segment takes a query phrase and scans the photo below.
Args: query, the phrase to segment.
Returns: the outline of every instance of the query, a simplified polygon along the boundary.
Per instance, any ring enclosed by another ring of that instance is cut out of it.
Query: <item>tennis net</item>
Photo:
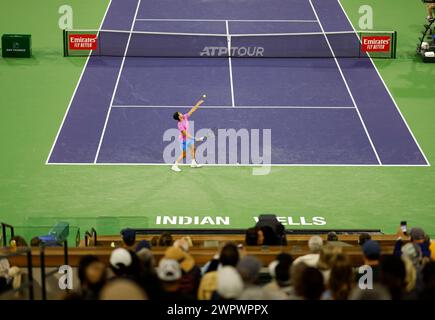
[[[87,56],[91,54],[96,56],[137,57],[184,57],[188,58],[201,57],[212,58],[216,57],[253,58],[361,58],[369,56],[373,58],[396,58],[397,33],[393,31],[372,31],[356,32],[352,31],[336,32],[288,33],[266,34],[234,34],[230,35],[220,34],[175,33],[105,30],[65,30],[63,40],[64,56]]]

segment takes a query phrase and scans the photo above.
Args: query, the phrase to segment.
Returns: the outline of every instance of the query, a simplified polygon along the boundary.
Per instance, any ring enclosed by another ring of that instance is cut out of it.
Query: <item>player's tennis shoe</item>
[[[181,170],[178,166],[174,164],[171,168],[171,170],[177,172],[181,172]]]
[[[192,160],[191,165],[192,168],[199,168],[203,166],[199,164],[194,160]]]

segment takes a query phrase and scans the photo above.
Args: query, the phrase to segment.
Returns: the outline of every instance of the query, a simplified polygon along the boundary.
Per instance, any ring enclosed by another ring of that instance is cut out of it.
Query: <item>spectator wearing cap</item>
[[[132,256],[129,251],[123,248],[118,248],[114,250],[113,250],[110,257],[110,266],[112,270],[116,276],[123,276],[126,272],[127,268],[131,267],[132,261]]]
[[[239,298],[243,292],[244,287],[242,278],[236,269],[233,266],[227,265],[220,268],[217,272],[217,287],[215,292],[213,293],[212,300],[235,300]]]
[[[132,248],[134,246],[136,239],[136,234],[135,230],[128,228],[121,230],[121,233],[124,246],[128,248]]]
[[[239,251],[236,245],[232,243],[228,243],[224,245],[219,254],[218,261],[218,265],[216,268],[216,270],[205,273],[201,280],[200,285],[198,291],[198,300],[211,300],[213,293],[217,290],[218,276],[218,272],[219,268],[226,266],[230,266],[234,267],[237,265],[240,256]]]
[[[257,283],[262,265],[258,258],[251,256],[245,256],[238,262],[237,266],[237,270],[241,276],[244,284],[244,289],[242,293],[239,298],[242,300],[264,300],[264,294],[262,288]]]
[[[112,270],[116,277],[121,278],[126,278],[141,284],[142,278],[142,270],[140,261],[136,254],[124,248],[118,248],[113,250],[110,257],[110,266]]]
[[[415,227],[410,230],[410,241],[415,244],[419,245],[422,253],[422,257],[430,257],[431,253],[429,248],[430,244],[423,229],[419,227]],[[398,239],[395,244],[394,251],[394,255],[400,257],[402,253],[401,249],[403,245],[403,239],[407,238],[400,227],[397,232]]]
[[[310,253],[303,256],[298,257],[294,262],[294,265],[298,264],[302,262],[306,264],[307,266],[316,267],[319,260],[320,252],[323,246],[323,241],[321,237],[319,236],[313,236],[309,239],[308,244],[308,246],[310,250]]]
[[[353,246],[343,241],[339,241],[338,236],[335,231],[332,231],[328,233],[327,238],[327,244],[332,246],[341,247],[351,247]]]
[[[159,263],[157,270],[157,274],[159,279],[161,280],[163,292],[162,296],[162,300],[171,301],[182,301],[191,300],[191,297],[182,293],[180,289],[181,280],[182,276],[182,270],[178,261],[174,260],[175,259],[162,258]]]
[[[367,240],[362,247],[362,251],[364,256],[364,266],[369,266],[371,269],[373,278],[373,282],[378,282],[380,278],[380,266],[381,248],[378,241],[371,240]],[[360,273],[358,268],[357,272],[357,276],[358,280],[366,273]]]
[[[430,251],[429,249],[430,241],[427,236],[423,229],[418,227],[416,228],[412,228],[410,232],[411,242],[412,242],[419,245],[421,250],[422,256],[425,257],[430,257]]]
[[[200,268],[195,265],[195,262],[193,257],[179,247],[173,246],[166,249],[164,257],[170,259],[176,260],[179,264],[182,271],[182,275],[180,281],[180,291],[182,294],[189,295],[193,300],[197,295],[198,289],[201,278],[201,272]]]

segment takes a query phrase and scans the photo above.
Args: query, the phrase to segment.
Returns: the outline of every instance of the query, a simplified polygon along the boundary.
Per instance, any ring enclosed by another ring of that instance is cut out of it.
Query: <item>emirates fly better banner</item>
[[[96,50],[97,48],[97,35],[93,34],[70,34],[69,37],[69,49],[72,50]]]
[[[363,52],[389,52],[391,47],[391,36],[364,36],[363,35],[362,40],[361,48]]]

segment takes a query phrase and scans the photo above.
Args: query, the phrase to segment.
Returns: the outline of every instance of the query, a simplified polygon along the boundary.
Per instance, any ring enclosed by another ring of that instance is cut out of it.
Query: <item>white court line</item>
[[[88,29],[69,29],[68,32],[96,32],[119,33],[132,34],[136,35],[140,34],[147,35],[159,35],[182,36],[191,36],[214,37],[227,37],[227,34],[221,33],[216,34],[214,33],[194,33],[172,32],[149,31],[131,30],[132,31],[124,30],[102,29],[98,30]],[[332,31],[330,32],[293,32],[271,33],[261,33],[249,34],[245,33],[237,34],[230,34],[230,37],[244,37],[248,36],[252,37],[273,36],[299,36],[322,35],[333,35],[350,34],[354,34],[354,31]],[[369,31],[374,34],[379,33],[385,34],[386,33],[392,33],[392,31]]]
[[[372,58],[369,56],[370,61],[377,73],[383,84],[385,88],[392,100],[396,108],[405,124],[411,135],[414,141],[419,149],[425,160],[428,166],[430,166],[430,163],[427,158],[420,145],[414,135],[411,129],[402,113],[397,104],[393,96],[390,91],[381,75]],[[342,5],[340,0],[336,0],[339,4],[349,23],[352,27],[357,36],[358,35],[356,30],[353,25],[347,13]]]
[[[224,34],[201,33],[187,33],[167,32],[145,31],[129,30],[131,31],[125,30],[103,29],[99,30],[89,29],[70,29],[66,31],[73,32],[98,32],[98,31],[110,33],[115,33],[136,34],[161,35],[169,35],[190,36],[201,36],[222,37],[226,37],[226,35]]]
[[[346,107],[342,106],[237,106],[237,109],[355,109],[355,107],[353,106]],[[112,108],[170,108],[179,108],[177,109],[187,108],[187,106],[167,106],[159,105],[161,106],[143,105],[112,105]],[[202,106],[201,109],[232,109],[234,106]]]
[[[321,29],[324,34],[325,39],[331,52],[333,56],[342,78],[344,82],[348,92],[355,107],[358,115],[365,131],[369,141],[377,159],[379,164],[382,165],[381,159],[380,158],[374,145],[363,119],[357,105],[346,79],[343,73],[340,65],[336,57],[328,38],[325,33],[323,26],[319,18],[316,10],[312,2],[312,0],[308,0],[312,8]]]
[[[81,82],[81,80],[86,69],[92,52],[89,52],[89,53],[84,66],[81,72],[80,76],[68,105],[60,126],[57,133],[53,143],[52,144],[51,148],[46,161],[47,165],[50,159],[55,146],[57,143],[58,138],[65,122],[71,106],[79,86]],[[112,0],[110,0],[99,26],[98,30],[96,30],[98,33],[101,28],[104,22],[112,2]]]
[[[203,164],[203,166],[218,167],[259,167],[263,166],[280,167],[376,167],[418,167],[429,167],[429,164],[405,164],[401,165],[391,164],[329,164],[263,164],[265,165],[259,164]],[[108,163],[48,163],[48,165],[63,166],[170,166],[174,164],[172,163]],[[190,164],[179,164],[182,166],[190,166]]]
[[[154,21],[159,22],[157,21],[168,22],[227,22],[225,21],[234,22],[258,22],[279,23],[287,23],[285,22],[292,23],[317,23],[317,20],[296,20],[298,19],[292,20],[282,20],[278,19],[272,20],[262,20],[244,19],[246,20],[238,19],[155,19],[137,18],[136,21]]]
[[[232,103],[232,107],[236,107],[235,106],[234,90],[233,81],[232,65],[231,50],[232,46],[231,45],[231,40],[228,21],[226,21],[226,33],[228,45],[228,55],[229,69],[230,81],[231,97]]]
[[[108,120],[109,119],[113,103],[113,102],[117,89],[124,65],[131,38],[131,31],[133,31],[135,23],[135,20],[142,0],[138,0],[138,2],[134,17],[131,26],[131,28],[129,36],[124,53],[124,54],[118,74],[115,86],[112,95],[108,111],[106,117],[103,129],[98,146],[94,160],[94,163],[96,163],[98,159],[99,154],[104,137],[107,126]]]

